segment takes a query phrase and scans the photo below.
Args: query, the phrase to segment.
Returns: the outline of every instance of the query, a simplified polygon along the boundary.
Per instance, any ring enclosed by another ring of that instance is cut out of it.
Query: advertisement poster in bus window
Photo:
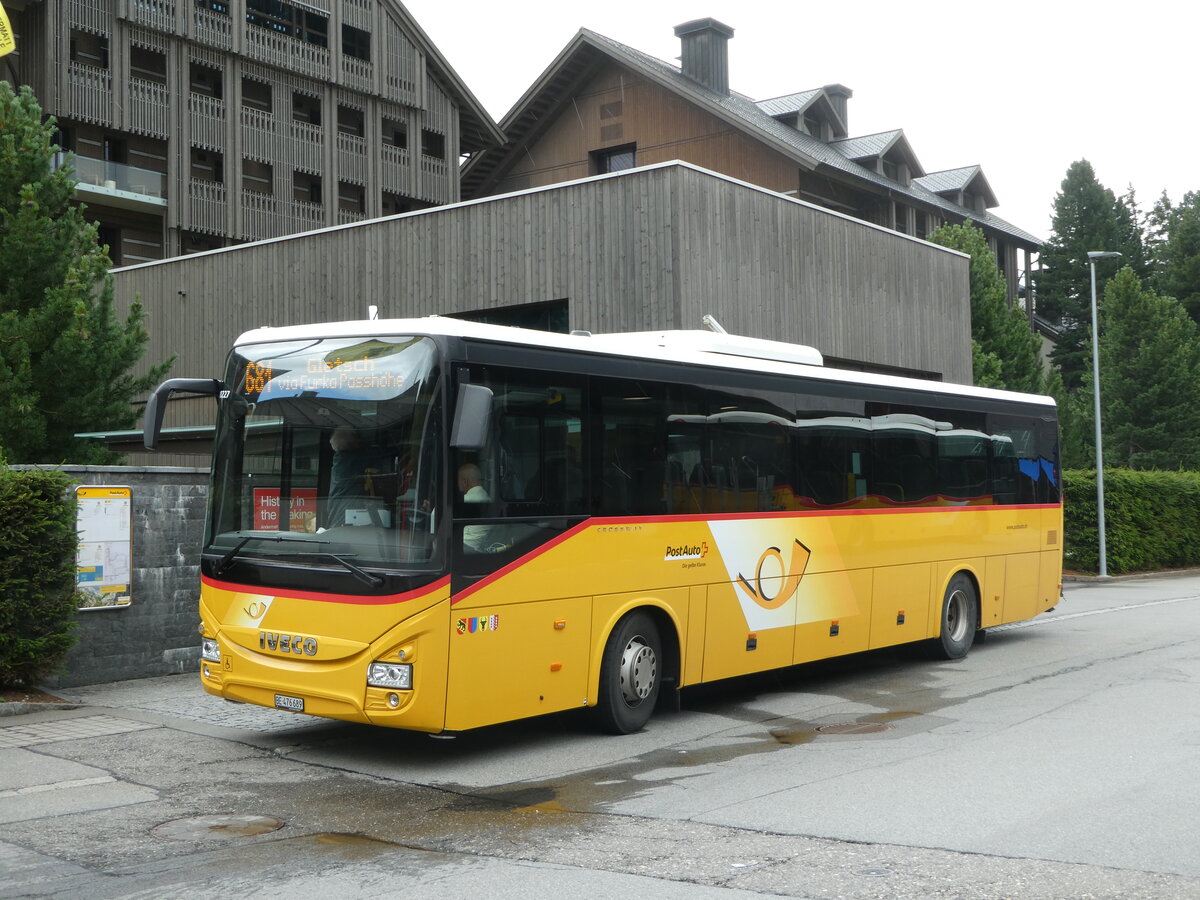
[[[316,532],[316,489],[293,488],[290,493],[289,526],[286,530],[297,532]],[[255,488],[253,492],[253,530],[278,531],[280,518],[280,490],[276,488]]]
[[[131,491],[129,487],[105,486],[81,486],[76,489],[78,546],[77,553],[77,588],[83,598],[79,608],[86,610],[123,607],[131,604]]]

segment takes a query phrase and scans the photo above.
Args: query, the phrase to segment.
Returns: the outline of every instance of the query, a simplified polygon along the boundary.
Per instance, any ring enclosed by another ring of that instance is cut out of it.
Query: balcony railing
[[[192,35],[196,42],[223,49],[230,49],[232,45],[232,31],[230,15],[216,13],[197,6],[193,12],[193,26]]]
[[[73,160],[76,183],[103,189],[107,191],[121,191],[132,194],[161,199],[166,197],[166,176],[161,173],[115,162],[76,156]],[[65,154],[56,153],[53,167],[60,168],[65,162]]]
[[[244,156],[264,162],[273,162],[279,155],[276,137],[277,121],[272,114],[249,107],[242,107],[240,114]]]
[[[366,164],[366,146],[364,138],[342,132],[338,132],[336,141],[338,154],[337,153],[338,177],[343,180],[352,181],[360,184],[365,182]]]
[[[228,227],[227,192],[224,184],[197,179],[190,179],[188,184],[189,204],[189,213],[187,226],[190,230],[220,235],[226,234]]]
[[[175,4],[169,0],[135,0],[128,4],[129,14],[129,21],[144,25],[156,30],[172,33],[175,31]]]
[[[106,124],[112,121],[112,79],[111,70],[75,62],[70,62],[68,68],[68,73],[70,88],[70,114],[74,117],[87,121]]]
[[[218,151],[225,147],[225,127],[226,105],[224,100],[211,97],[191,91],[188,99],[191,122],[191,140],[193,144]]]
[[[322,172],[324,168],[324,130],[323,126],[301,121],[291,120],[290,126],[292,162],[296,168],[315,174]]]
[[[384,144],[381,148],[381,183],[384,190],[406,194],[410,191],[409,187],[411,176],[409,151],[405,148]]]
[[[164,84],[131,76],[129,83],[129,100],[130,126],[132,130],[155,137],[166,138],[169,132],[169,88]]]
[[[250,24],[244,31],[244,52],[246,56],[280,68],[292,70],[323,79],[329,79],[330,70],[330,55],[327,49],[297,38],[277,34]]]

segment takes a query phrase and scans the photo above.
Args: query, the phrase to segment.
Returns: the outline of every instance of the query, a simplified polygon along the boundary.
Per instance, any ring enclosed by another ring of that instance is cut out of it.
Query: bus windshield
[[[435,534],[439,523],[443,461],[438,353],[429,338],[398,336],[314,339],[237,347],[231,354],[219,416],[206,551],[209,574],[220,577],[237,565],[282,563],[338,572],[338,580],[377,589],[385,584],[384,574],[411,568],[427,568],[436,556]],[[262,573],[252,581],[271,583]]]

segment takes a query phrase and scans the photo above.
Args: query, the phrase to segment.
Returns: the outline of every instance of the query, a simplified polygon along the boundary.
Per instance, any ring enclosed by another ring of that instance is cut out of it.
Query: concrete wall
[[[126,607],[77,612],[76,644],[65,658],[60,673],[44,680],[48,687],[64,687],[194,671],[199,662],[198,611],[199,589],[199,560],[208,488],[208,469],[172,468],[65,466],[60,469],[82,485],[120,485],[132,488],[132,603]]]

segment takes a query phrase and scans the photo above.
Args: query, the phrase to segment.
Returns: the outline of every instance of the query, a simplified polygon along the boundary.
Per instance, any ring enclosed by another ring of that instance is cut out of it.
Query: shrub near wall
[[[12,471],[0,464],[0,687],[29,687],[51,672],[74,643],[77,535],[75,493],[70,489],[74,482],[60,472],[32,470]]]
[[[1114,574],[1200,566],[1200,472],[1135,471],[1124,469],[1105,469],[1106,556],[1109,573]],[[1098,571],[1097,501],[1095,472],[1091,470],[1064,471],[1065,554],[1064,569],[1092,574]]]

